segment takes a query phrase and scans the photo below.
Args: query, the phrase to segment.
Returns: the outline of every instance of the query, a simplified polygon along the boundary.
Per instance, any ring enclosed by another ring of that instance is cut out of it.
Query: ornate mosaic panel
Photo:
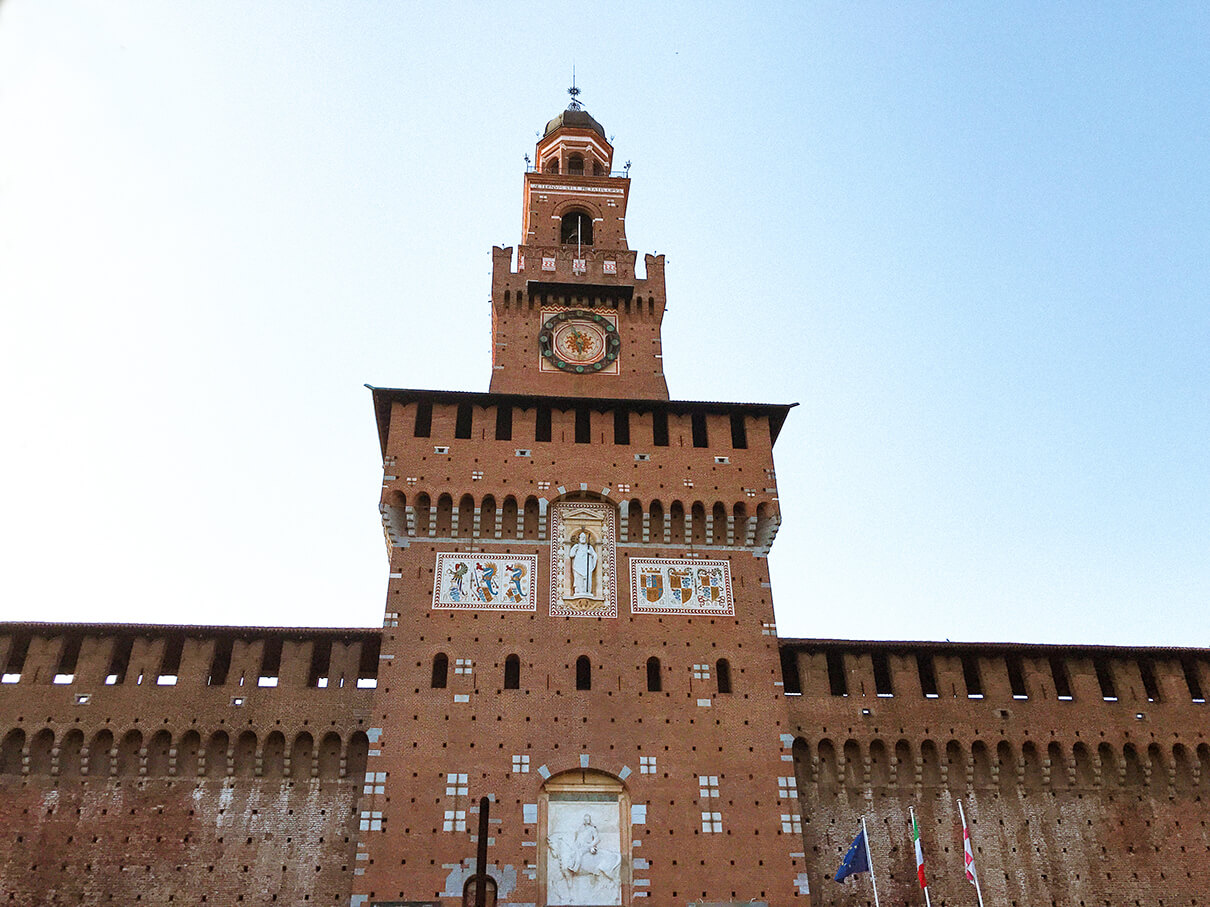
[[[565,502],[553,505],[551,509],[551,597],[550,616],[599,617],[617,618],[616,559],[615,547],[616,521],[614,508],[608,504]]]
[[[455,553],[438,553],[436,557],[435,580],[432,609],[445,609],[519,611],[536,611],[536,583],[537,555],[478,556]]]
[[[631,558],[631,613],[735,615],[729,561],[715,560],[642,558]]]

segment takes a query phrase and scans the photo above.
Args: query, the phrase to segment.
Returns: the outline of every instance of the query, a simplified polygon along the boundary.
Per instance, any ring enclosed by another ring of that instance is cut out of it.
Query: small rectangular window
[[[473,405],[469,403],[460,403],[457,407],[456,414],[455,439],[470,439],[472,434]]]
[[[695,448],[703,448],[708,446],[707,421],[704,413],[691,413],[691,423],[692,443]]]
[[[741,413],[732,413],[730,417],[731,439],[732,447],[736,449],[747,449],[745,416]]]
[[[871,655],[874,677],[876,696],[884,698],[894,697],[888,654],[884,652],[875,652]]]
[[[417,406],[414,430],[414,436],[427,438],[431,436],[432,406],[430,402],[420,402]]]
[[[968,699],[981,699],[984,697],[978,660],[976,656],[970,655],[964,655],[961,659],[964,680]]]
[[[614,411],[614,443],[618,445],[630,445],[630,415],[629,410],[619,409]]]
[[[830,650],[826,653],[826,664],[828,676],[830,695],[835,696],[848,696],[847,679],[844,662],[844,656],[842,652]]]
[[[590,411],[587,407],[579,406],[575,410],[575,443],[582,444],[591,443],[591,418]]]
[[[1011,692],[1014,699],[1025,700],[1029,698],[1024,676],[1023,663],[1021,657],[1015,654],[1010,654],[1005,657]]]
[[[512,440],[512,407],[508,404],[498,404],[496,408],[495,440]]]
[[[538,405],[536,413],[535,436],[535,442],[549,442],[551,439],[551,409],[549,405]]]
[[[1056,697],[1060,700],[1070,701],[1074,699],[1071,688],[1069,676],[1065,662],[1059,656],[1051,656],[1050,663],[1052,678],[1055,685]]]
[[[921,689],[924,696],[931,699],[939,698],[939,693],[933,659],[932,655],[927,653],[918,653],[916,657]]]
[[[666,411],[658,410],[652,413],[653,427],[653,442],[654,446],[669,446],[668,416]]]

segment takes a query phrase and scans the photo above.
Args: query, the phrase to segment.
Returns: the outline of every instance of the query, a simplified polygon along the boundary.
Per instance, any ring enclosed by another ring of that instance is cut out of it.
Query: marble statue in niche
[[[617,617],[616,593],[615,514],[612,505],[594,502],[559,502],[551,507],[551,616]]]

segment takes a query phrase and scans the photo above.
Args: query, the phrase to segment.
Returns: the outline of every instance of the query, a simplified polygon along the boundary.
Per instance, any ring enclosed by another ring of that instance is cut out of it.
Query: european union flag
[[[870,871],[864,827],[856,836],[846,854],[835,876],[835,881],[842,882],[850,875]]]

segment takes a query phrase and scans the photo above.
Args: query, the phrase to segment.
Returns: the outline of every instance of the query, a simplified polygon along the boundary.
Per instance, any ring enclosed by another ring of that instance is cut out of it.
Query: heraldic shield
[[[640,581],[644,591],[645,597],[649,602],[655,603],[660,601],[664,593],[663,574],[657,570],[652,570],[646,571],[641,575]]]
[[[692,579],[693,569],[673,569],[667,571],[670,586],[674,599],[681,604],[688,603],[694,596],[694,591]]]

